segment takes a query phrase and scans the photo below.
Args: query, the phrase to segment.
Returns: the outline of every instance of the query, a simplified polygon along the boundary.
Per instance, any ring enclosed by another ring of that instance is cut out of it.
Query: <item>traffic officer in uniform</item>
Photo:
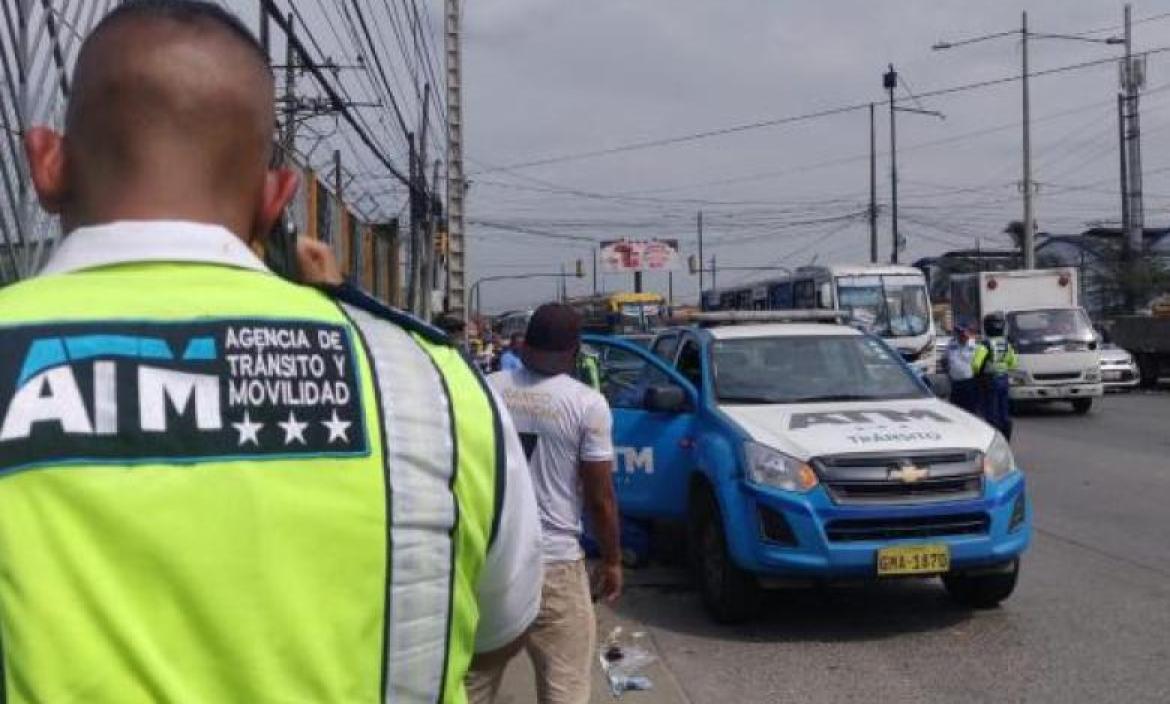
[[[63,136],[39,127],[25,134],[32,180],[44,208],[60,216],[65,237],[40,276],[0,291],[0,700],[15,702],[464,703],[463,679],[474,653],[507,652],[535,617],[540,595],[540,532],[525,458],[507,413],[442,334],[349,290],[336,299],[273,275],[249,247],[269,232],[297,187],[292,173],[268,170],[274,120],[274,83],[263,51],[237,19],[208,2],[132,0],[112,11],[85,41],[77,62]]]
[[[1010,405],[1010,372],[1018,367],[1018,359],[1015,351],[1006,337],[1006,317],[1001,313],[992,313],[983,318],[984,339],[979,344],[972,359],[972,366],[975,377],[979,380],[980,412],[985,421],[994,427],[1010,441],[1013,427]]]

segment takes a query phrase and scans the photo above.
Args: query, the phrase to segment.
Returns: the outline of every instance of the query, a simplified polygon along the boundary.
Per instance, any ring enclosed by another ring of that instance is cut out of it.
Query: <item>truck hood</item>
[[[941,449],[968,449],[985,451],[993,440],[994,430],[982,421],[950,404],[934,398],[894,401],[763,405],[722,405],[721,410],[736,422],[753,440],[805,461],[816,456],[850,453],[900,452]]]

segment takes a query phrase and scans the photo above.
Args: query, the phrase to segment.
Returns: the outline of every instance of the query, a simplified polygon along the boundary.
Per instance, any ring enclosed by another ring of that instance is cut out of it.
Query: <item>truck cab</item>
[[[735,621],[753,614],[762,588],[938,575],[955,600],[974,607],[989,607],[1007,598],[1015,587],[1020,558],[1030,539],[1030,515],[1024,479],[1005,440],[987,424],[938,399],[896,351],[876,336],[839,323],[841,314],[809,311],[737,312],[696,314],[696,325],[664,330],[646,350],[615,338],[588,337],[590,346],[607,348],[601,386],[613,409],[616,456],[614,482],[623,519],[683,525],[706,606],[718,620]]]

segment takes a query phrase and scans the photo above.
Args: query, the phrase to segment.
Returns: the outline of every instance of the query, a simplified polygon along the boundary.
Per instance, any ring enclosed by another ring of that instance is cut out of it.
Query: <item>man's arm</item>
[[[619,522],[612,476],[614,457],[612,437],[612,413],[604,397],[594,392],[592,401],[584,416],[581,442],[579,471],[583,489],[583,506],[600,547],[602,562],[598,576],[599,595],[604,601],[613,602],[620,596],[623,587]]]
[[[583,489],[583,504],[593,530],[593,535],[599,544],[602,562],[599,574],[599,595],[605,602],[613,602],[620,596],[623,585],[619,523],[612,475],[613,459],[602,461],[582,461],[580,467]]]

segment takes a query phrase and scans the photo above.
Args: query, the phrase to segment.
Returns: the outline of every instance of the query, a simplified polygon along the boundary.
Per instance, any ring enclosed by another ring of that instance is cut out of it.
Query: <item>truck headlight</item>
[[[747,480],[754,484],[790,491],[805,492],[815,487],[819,483],[816,474],[808,464],[764,445],[748,441],[745,445],[746,472]]]
[[[1001,433],[996,432],[993,441],[984,455],[983,462],[984,473],[989,479],[998,480],[1015,469],[1014,457],[1009,444]]]
[[[1091,383],[1100,382],[1102,377],[1101,372],[1099,367],[1094,367],[1086,370],[1084,374],[1085,381]]]
[[[1012,370],[1008,373],[1010,385],[1016,386],[1027,385],[1029,380],[1028,373],[1022,370]]]

